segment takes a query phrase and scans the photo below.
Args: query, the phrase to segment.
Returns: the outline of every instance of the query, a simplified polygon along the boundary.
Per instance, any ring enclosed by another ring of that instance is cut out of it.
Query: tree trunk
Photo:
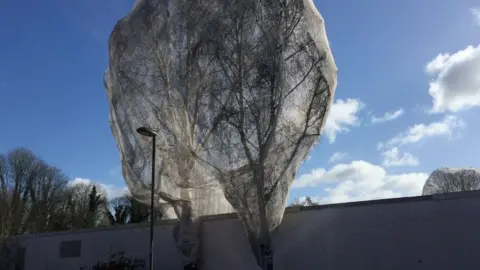
[[[260,164],[257,169],[255,173],[255,177],[259,177],[256,182],[257,186],[257,191],[259,211],[260,230],[259,237],[259,241],[260,246],[258,252],[260,253],[258,258],[259,264],[263,270],[273,270],[272,247],[272,243],[268,224],[267,215],[265,192],[265,179],[264,168],[263,164]]]

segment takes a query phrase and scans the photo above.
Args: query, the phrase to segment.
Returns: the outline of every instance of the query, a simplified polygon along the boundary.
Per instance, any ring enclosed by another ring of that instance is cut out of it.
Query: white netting
[[[181,221],[176,237],[179,243],[194,241],[195,235],[189,228],[197,228],[195,221],[198,216],[236,211],[245,227],[260,265],[258,243],[269,244],[269,232],[281,222],[290,185],[300,165],[321,134],[335,92],[337,71],[328,43],[323,20],[311,0],[276,1],[272,0],[209,0],[193,1],[143,0],[136,3],[132,12],[117,23],[110,38],[110,66],[104,77],[110,104],[111,126],[121,154],[124,178],[132,194],[141,201],[148,203],[151,160],[151,140],[135,133],[136,127],[145,126],[158,130],[156,151],[158,183],[155,187],[157,202],[171,204],[174,213]],[[196,251],[185,248],[186,261],[193,260]]]
[[[423,195],[428,195],[440,193],[459,192],[463,191],[480,190],[480,170],[473,168],[441,168],[435,170],[431,173],[424,186],[423,191]]]

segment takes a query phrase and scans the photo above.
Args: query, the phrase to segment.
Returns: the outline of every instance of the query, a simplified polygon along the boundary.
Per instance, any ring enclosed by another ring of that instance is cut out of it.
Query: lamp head
[[[140,135],[148,137],[156,137],[158,133],[152,129],[150,128],[145,127],[141,127],[136,130]]]

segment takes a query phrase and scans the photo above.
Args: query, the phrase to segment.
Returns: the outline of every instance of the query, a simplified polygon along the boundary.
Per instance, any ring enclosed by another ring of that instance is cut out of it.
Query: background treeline
[[[69,179],[60,169],[48,164],[29,150],[22,148],[18,148],[0,156],[0,237],[55,231],[59,231],[143,222],[149,221],[150,215],[149,207],[138,202],[129,195],[109,200],[105,192],[99,185],[83,183],[72,184]],[[155,218],[160,220],[162,213],[156,213]]]

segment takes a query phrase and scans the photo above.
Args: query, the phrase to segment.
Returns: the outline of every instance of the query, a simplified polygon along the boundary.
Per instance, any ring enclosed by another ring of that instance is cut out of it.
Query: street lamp
[[[151,188],[151,200],[150,211],[151,215],[150,222],[150,240],[149,238],[150,244],[150,270],[153,270],[153,249],[154,243],[153,239],[154,227],[154,197],[155,175],[155,156],[156,140],[157,132],[149,128],[145,127],[141,127],[136,130],[140,135],[152,138],[152,157]]]

